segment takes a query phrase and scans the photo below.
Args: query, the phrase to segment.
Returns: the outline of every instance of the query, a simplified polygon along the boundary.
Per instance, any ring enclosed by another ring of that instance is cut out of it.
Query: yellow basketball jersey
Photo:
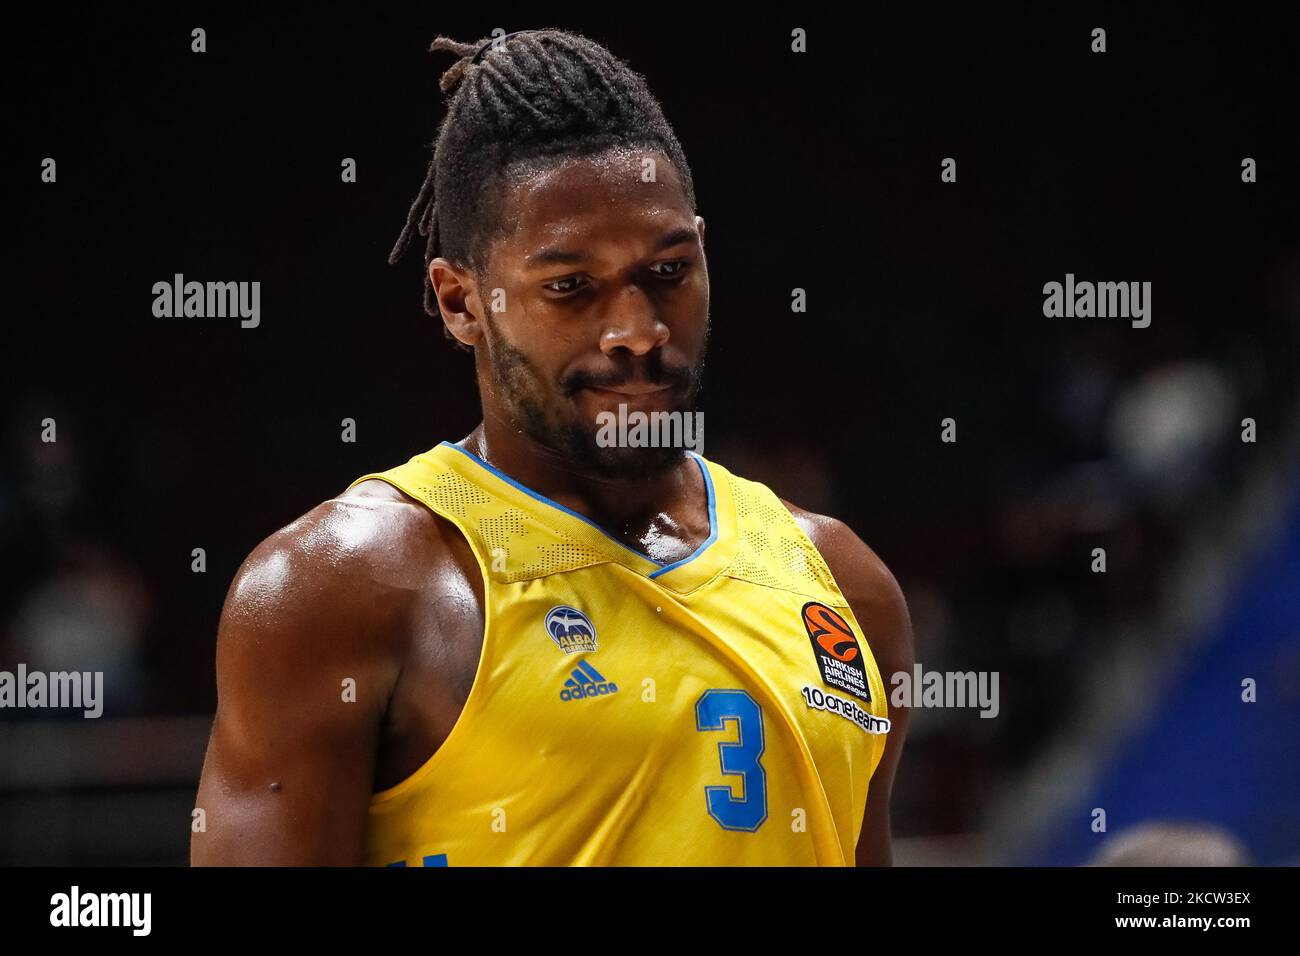
[[[445,742],[412,776],[371,798],[366,859],[370,865],[852,865],[871,777],[882,755],[889,726],[884,688],[868,642],[820,554],[771,490],[692,453],[707,489],[711,534],[692,555],[666,566],[621,543],[587,518],[516,482],[458,445],[445,442],[405,464],[367,477],[387,481],[459,527],[475,553],[485,584],[485,632],[477,672],[464,709]]]

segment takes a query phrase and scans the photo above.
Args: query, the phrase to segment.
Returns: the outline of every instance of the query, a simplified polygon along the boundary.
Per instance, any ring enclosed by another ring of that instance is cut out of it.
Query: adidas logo
[[[615,683],[609,681],[586,661],[580,661],[569,679],[565,681],[564,687],[559,694],[562,701],[578,700],[615,693],[618,689]]]

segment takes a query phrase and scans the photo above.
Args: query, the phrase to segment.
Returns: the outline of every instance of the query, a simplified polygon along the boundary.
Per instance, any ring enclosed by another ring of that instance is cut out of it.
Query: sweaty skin
[[[357,865],[363,861],[370,796],[413,774],[446,739],[467,700],[482,645],[484,585],[470,547],[455,526],[383,481],[369,480],[316,507],[257,546],[236,573],[222,613],[217,642],[218,705],[196,803],[205,812],[206,830],[191,837],[193,865]],[[503,200],[507,234],[494,243],[483,275],[439,257],[428,266],[444,322],[457,339],[473,348],[484,420],[461,444],[520,482],[580,513],[664,564],[689,555],[709,534],[705,492],[698,468],[684,455],[653,462],[635,460],[637,449],[612,451],[595,476],[572,446],[606,409],[685,410],[694,390],[685,373],[702,365],[709,324],[703,218],[694,215],[674,168],[662,154],[613,150],[515,177]],[[887,687],[891,674],[913,668],[912,634],[907,609],[897,582],[879,558],[842,522],[785,503],[824,558],[863,628]],[[889,799],[908,724],[907,709],[890,707],[892,728],[870,788],[855,860],[858,865],[890,865]],[[645,155],[656,158],[656,181],[641,177]],[[342,703],[345,686],[355,686],[356,703]]]

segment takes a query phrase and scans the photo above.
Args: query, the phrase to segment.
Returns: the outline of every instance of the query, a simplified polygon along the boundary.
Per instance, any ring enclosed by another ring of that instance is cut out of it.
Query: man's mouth
[[[667,383],[663,384],[643,383],[632,382],[617,385],[587,386],[587,390],[606,393],[626,397],[632,397],[648,395],[672,390],[675,386]]]

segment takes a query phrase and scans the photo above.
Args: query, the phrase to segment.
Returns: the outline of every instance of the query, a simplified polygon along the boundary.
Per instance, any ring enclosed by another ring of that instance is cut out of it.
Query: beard
[[[499,397],[513,424],[532,440],[578,466],[581,471],[597,478],[624,481],[651,481],[664,475],[680,462],[684,453],[682,447],[665,446],[621,447],[600,445],[597,438],[600,429],[595,421],[583,421],[571,399],[584,387],[614,384],[619,380],[598,379],[582,372],[565,377],[554,392],[546,393],[541,373],[527,355],[506,341],[497,331],[489,350],[490,369]],[[694,366],[665,367],[658,351],[652,352],[638,371],[644,379],[677,387],[683,398],[671,411],[684,414],[693,413],[702,383],[704,351]]]

